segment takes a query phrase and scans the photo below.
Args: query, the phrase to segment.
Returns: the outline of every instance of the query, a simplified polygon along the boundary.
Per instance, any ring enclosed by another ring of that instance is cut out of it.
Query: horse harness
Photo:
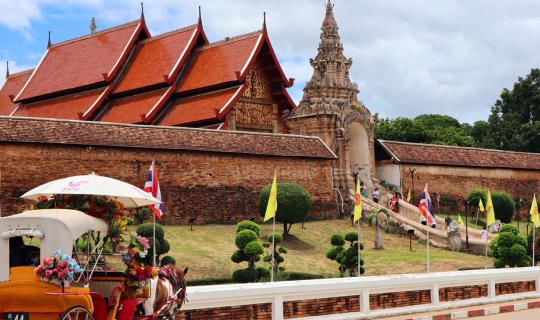
[[[158,277],[164,278],[168,279],[169,283],[172,287],[173,296],[169,296],[166,303],[158,310],[152,314],[151,319],[171,319],[180,311],[181,307],[187,300],[186,288],[187,288],[185,277],[183,277],[181,283],[177,281],[177,275],[175,271],[170,267],[165,267],[158,270]],[[159,316],[160,314],[169,313],[171,310],[173,302],[177,302],[177,307],[173,311],[173,315],[169,317]]]

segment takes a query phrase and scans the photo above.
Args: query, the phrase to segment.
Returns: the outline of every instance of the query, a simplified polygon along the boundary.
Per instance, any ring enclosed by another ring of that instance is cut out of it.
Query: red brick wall
[[[425,304],[431,303],[431,294],[430,290],[421,290],[419,291],[409,291],[388,293],[374,294],[370,294],[369,301],[370,299],[370,310],[393,308]]]
[[[495,285],[496,296],[497,295],[501,295],[518,293],[527,292],[532,292],[536,290],[535,285],[535,281],[522,281],[520,282],[499,283]]]
[[[343,297],[319,299],[306,300],[283,302],[283,311],[285,319],[325,315],[353,312],[360,312],[360,305],[359,296],[346,296],[348,297]]]
[[[183,311],[176,315],[175,320],[204,320],[208,319],[231,320],[271,320],[272,318],[271,303],[267,303],[265,304],[258,304],[242,306],[226,307]]]
[[[89,174],[93,172],[143,187],[153,157],[155,157],[163,200],[165,204],[165,223],[187,223],[190,217],[195,217],[197,223],[214,222],[235,222],[254,217],[260,218],[257,208],[258,196],[261,188],[272,181],[276,169],[278,182],[296,183],[304,187],[311,194],[313,201],[311,215],[321,218],[327,215],[337,213],[332,195],[331,160],[306,158],[259,156],[188,151],[158,150],[109,147],[95,147],[89,148],[77,146],[34,144],[0,143],[0,162],[2,206],[2,216],[20,212],[29,206],[30,202],[18,198],[24,193],[37,186],[53,180],[74,175]]]
[[[488,295],[487,285],[479,285],[475,286],[469,286],[453,287],[443,288],[439,289],[439,302],[445,302],[457,300],[462,300],[478,298],[483,297],[487,297]]]
[[[488,189],[492,192],[504,191],[510,194],[513,198],[519,196],[530,201],[532,200],[532,194],[534,190],[540,190],[540,170],[512,170],[502,169],[454,167],[446,166],[407,165],[403,164],[401,173],[403,186],[403,194],[407,195],[410,189],[412,194],[411,174],[409,168],[416,168],[416,172],[414,178],[414,193],[415,203],[419,202],[425,183],[429,184],[430,193],[433,195],[438,192],[442,195],[448,195],[451,200],[457,200],[457,203],[453,205],[440,206],[441,210],[465,212],[465,206],[463,200],[470,190],[475,188]],[[526,216],[526,210],[521,207],[520,212],[522,216]],[[468,209],[469,214],[472,209],[470,206]]]

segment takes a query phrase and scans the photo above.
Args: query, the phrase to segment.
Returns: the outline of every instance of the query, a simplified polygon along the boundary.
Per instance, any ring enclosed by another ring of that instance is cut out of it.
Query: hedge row
[[[199,286],[212,285],[227,284],[231,284],[235,283],[231,277],[227,278],[208,278],[192,280],[186,280],[187,286]],[[288,276],[287,281],[301,280],[318,279],[324,279],[324,276],[315,274],[304,273],[298,272],[284,272],[284,276]]]

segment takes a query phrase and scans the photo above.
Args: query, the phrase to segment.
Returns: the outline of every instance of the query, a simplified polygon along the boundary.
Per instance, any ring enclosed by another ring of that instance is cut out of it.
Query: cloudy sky
[[[528,74],[531,68],[539,67],[540,6],[537,1],[503,1],[499,0],[451,1],[386,0],[366,1],[336,0],[334,11],[346,57],[352,57],[354,62],[350,72],[352,80],[359,84],[360,98],[373,114],[378,112],[381,117],[415,116],[426,113],[446,114],[468,123],[486,119],[492,106],[504,87],[511,87],[518,77]],[[196,23],[198,6],[202,6],[203,25],[211,42],[261,29],[263,12],[267,12],[267,26],[272,44],[287,76],[296,78],[295,86],[289,90],[296,103],[300,100],[303,87],[313,72],[307,60],[315,56],[326,0],[274,0],[270,1],[242,0],[154,0],[145,2],[145,17],[151,34],[155,35]],[[91,18],[95,15],[99,30],[138,19],[140,12],[140,1],[114,0],[59,1],[53,0],[0,0],[0,74],[5,74],[5,61],[9,60],[11,73],[35,67],[45,51],[49,29],[53,43],[88,34]],[[5,80],[0,76],[0,87]]]

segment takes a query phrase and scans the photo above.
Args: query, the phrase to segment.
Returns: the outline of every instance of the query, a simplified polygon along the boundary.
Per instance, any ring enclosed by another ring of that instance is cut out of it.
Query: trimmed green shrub
[[[257,267],[256,269],[258,273],[258,279],[260,280],[262,278],[266,278],[271,276],[271,272],[269,268],[263,267]]]
[[[504,268],[505,266],[514,267],[522,267],[531,265],[531,257],[527,255],[526,246],[527,248],[527,239],[519,233],[516,227],[509,225],[501,227],[499,234],[490,241],[489,248],[491,253],[496,259],[494,262],[494,268]]]
[[[345,245],[345,239],[343,235],[339,234],[335,234],[331,236],[330,242],[332,246],[340,247]]]
[[[491,196],[495,213],[495,218],[503,223],[510,223],[515,211],[515,205],[514,201],[508,193],[504,192],[496,192],[491,194]]]
[[[240,232],[244,230],[249,230],[254,231],[258,238],[261,234],[260,228],[258,224],[254,222],[245,220],[239,223],[238,224],[236,230],[237,235]]]
[[[187,287],[188,286],[200,286],[209,285],[228,284],[235,283],[235,281],[231,278],[203,278],[205,279],[186,280]]]
[[[169,252],[170,250],[170,244],[166,239],[162,239],[161,241],[160,239],[160,250],[158,251],[158,255],[161,255]]]
[[[472,207],[476,207],[476,209],[479,205],[479,202],[481,199],[485,209],[487,202],[487,193],[485,189],[471,189],[467,195],[468,205]]]
[[[351,244],[358,240],[358,233],[353,231],[346,233],[344,239],[347,241],[351,242]]]
[[[310,211],[312,204],[312,199],[309,193],[302,187],[296,184],[284,183],[277,183],[277,201],[278,205],[275,218],[279,222],[284,224],[284,230],[283,235],[288,235],[292,224],[301,222],[306,220]],[[259,196],[258,207],[259,214],[263,217],[265,216],[271,189],[271,184],[264,187],[261,191]]]
[[[160,264],[163,267],[169,265],[176,265],[176,259],[174,257],[170,256],[166,256],[161,259]]]
[[[139,225],[136,230],[137,235],[148,238],[153,237],[153,223],[144,223],[140,225]],[[155,234],[157,239],[160,240],[164,238],[164,234],[165,234],[164,230],[161,225],[157,224],[156,223]]]
[[[251,230],[243,230],[236,234],[235,242],[236,246],[240,249],[242,249],[249,243],[253,241],[257,241],[258,239],[256,233]]]
[[[285,272],[286,275],[288,275],[288,280],[292,281],[299,280],[322,279],[326,278],[325,277],[321,275],[315,274],[306,273],[296,272]]]
[[[277,233],[275,234],[273,241],[273,234],[272,233],[268,235],[267,240],[270,245],[274,240],[275,245],[276,244],[283,242],[283,238],[281,234]]]
[[[261,254],[264,254],[264,248],[258,239],[260,235],[260,227],[251,221],[244,221],[237,224],[235,242],[238,249],[232,254],[231,259],[234,263],[248,262],[248,268],[235,271],[232,276],[234,281],[242,283],[258,281],[260,278],[255,267],[255,263],[261,259]]]
[[[273,236],[272,232],[267,238],[268,241],[264,247],[270,250],[264,258],[264,262],[270,263],[270,269],[272,266],[272,250],[274,250],[274,274],[279,270],[283,271],[285,268],[278,265],[284,261],[284,257],[280,254],[285,254],[288,252],[286,248],[281,245],[278,249],[277,246],[278,244],[283,242],[283,237],[280,233],[275,233],[274,238],[274,246],[272,249],[272,243]]]

